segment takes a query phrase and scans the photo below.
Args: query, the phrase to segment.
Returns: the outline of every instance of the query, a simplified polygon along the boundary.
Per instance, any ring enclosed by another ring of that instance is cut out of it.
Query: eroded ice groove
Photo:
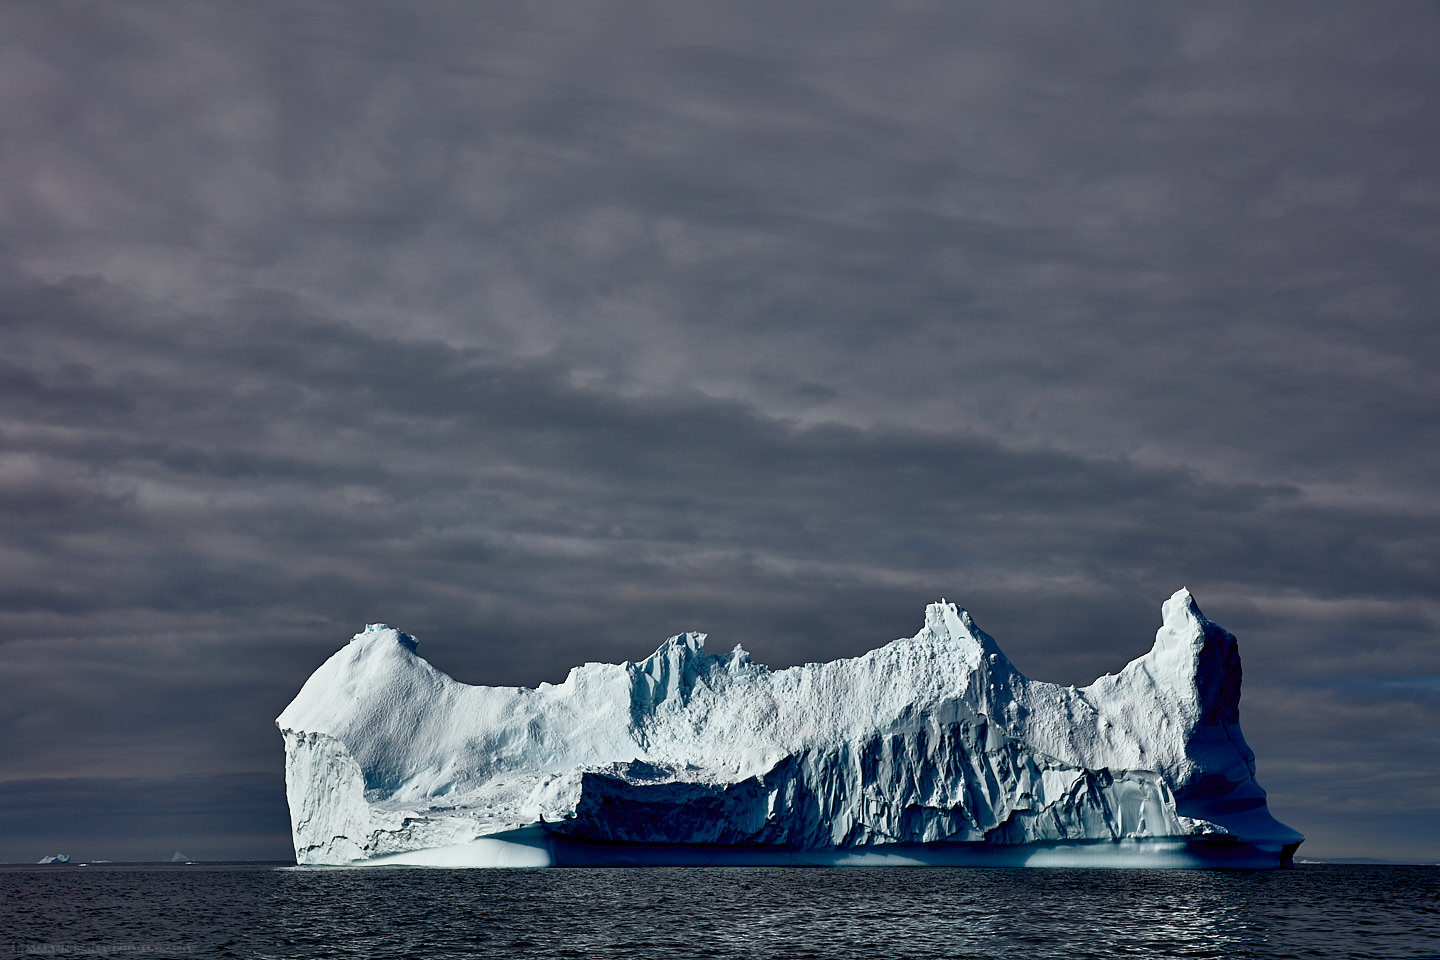
[[[302,864],[398,863],[443,866],[533,866],[570,863],[962,864],[1061,866],[1275,866],[1288,862],[1303,837],[1269,815],[1239,723],[1240,662],[1234,636],[1203,617],[1187,590],[1168,599],[1153,648],[1118,672],[1079,689],[1030,680],[1019,672],[963,609],[948,603],[930,604],[921,632],[855,658],[770,671],[740,649],[708,656],[702,634],[677,635],[642,662],[575,667],[563,683],[529,688],[471,686],[454,681],[418,655],[416,639],[386,625],[370,625],[320,667],[276,721],[285,737],[287,789],[297,861]]]

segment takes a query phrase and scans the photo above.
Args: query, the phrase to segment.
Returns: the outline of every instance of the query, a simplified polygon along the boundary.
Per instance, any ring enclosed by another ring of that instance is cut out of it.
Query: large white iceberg
[[[386,625],[370,625],[321,666],[276,721],[286,739],[286,785],[299,864],[422,864],[442,866],[525,866],[587,864],[970,864],[1084,866],[1275,866],[1288,863],[1303,836],[1271,818],[1238,722],[1241,665],[1234,636],[1204,617],[1187,590],[1168,599],[1153,649],[1113,674],[1080,689],[1029,680],[961,608],[944,602],[929,605],[921,632],[850,659],[771,671],[740,649],[707,656],[702,634],[676,635],[643,662],[576,666],[563,683],[524,689],[458,683],[416,654],[417,639]]]

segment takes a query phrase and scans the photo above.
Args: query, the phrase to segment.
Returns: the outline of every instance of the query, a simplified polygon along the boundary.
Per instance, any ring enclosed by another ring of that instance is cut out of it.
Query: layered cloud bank
[[[1168,599],[1152,650],[1083,689],[1033,681],[1022,675],[961,607],[931,603],[920,633],[851,659],[771,671],[744,652],[707,655],[701,634],[677,635],[640,663],[585,664],[559,684],[527,688],[471,686],[454,681],[417,655],[417,639],[385,625],[371,625],[320,667],[277,720],[286,742],[287,784],[297,862],[304,864],[397,863],[486,866],[586,863],[980,863],[1275,866],[1289,861],[1302,836],[1270,817],[1238,719],[1240,663],[1235,637],[1204,617],[1186,590]]]

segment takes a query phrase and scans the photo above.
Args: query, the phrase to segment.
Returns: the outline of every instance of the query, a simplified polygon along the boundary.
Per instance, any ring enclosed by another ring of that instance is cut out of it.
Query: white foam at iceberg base
[[[961,608],[945,602],[929,605],[921,632],[851,659],[770,671],[740,649],[708,656],[700,633],[672,637],[644,662],[577,666],[562,684],[525,688],[470,686],[451,679],[417,655],[415,638],[385,625],[370,625],[317,670],[276,722],[286,737],[287,785],[298,864],[398,863],[443,866],[535,866],[559,863],[984,863],[1026,865],[1274,866],[1289,860],[1302,836],[1270,817],[1239,725],[1240,663],[1235,637],[1203,617],[1187,590],[1167,600],[1153,649],[1118,672],[1081,689],[1029,680]]]

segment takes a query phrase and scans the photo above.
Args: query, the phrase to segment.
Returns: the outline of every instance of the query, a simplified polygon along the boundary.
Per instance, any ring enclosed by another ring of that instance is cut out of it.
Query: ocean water
[[[571,958],[1026,958],[1440,958],[1440,868],[1318,865],[1268,872],[978,869],[785,869],[767,868],[514,870],[306,869],[250,865],[0,867],[0,956],[116,956],[281,958],[518,957]]]

